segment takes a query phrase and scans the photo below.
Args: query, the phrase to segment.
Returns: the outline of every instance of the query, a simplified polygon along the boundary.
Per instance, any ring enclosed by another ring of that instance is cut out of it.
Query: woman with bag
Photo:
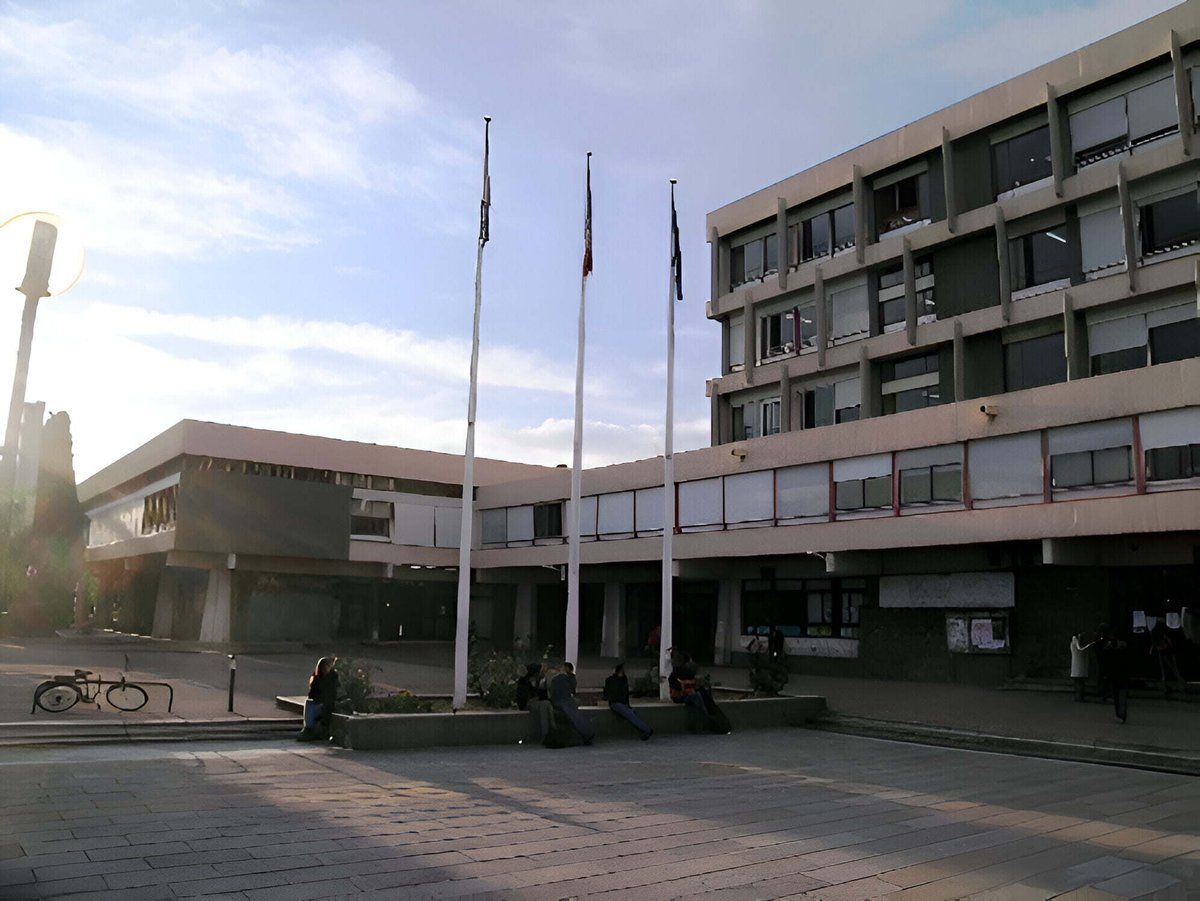
[[[337,658],[332,656],[321,657],[309,679],[308,695],[304,708],[304,726],[297,740],[306,741],[319,740],[331,735],[330,726],[338,695],[338,675],[335,669]]]

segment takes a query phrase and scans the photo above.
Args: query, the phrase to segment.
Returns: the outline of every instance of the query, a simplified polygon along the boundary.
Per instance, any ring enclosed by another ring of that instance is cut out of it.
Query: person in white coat
[[[1072,636],[1070,643],[1071,665],[1070,675],[1074,685],[1075,700],[1081,703],[1085,701],[1085,690],[1089,673],[1088,652],[1093,642],[1087,641],[1082,631]]]

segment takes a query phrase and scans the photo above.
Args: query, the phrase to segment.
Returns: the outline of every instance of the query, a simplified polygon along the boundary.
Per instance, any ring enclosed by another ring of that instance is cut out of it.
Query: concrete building
[[[1200,604],[1200,223],[1197,101],[1200,97],[1200,2],[1191,1],[710,213],[712,288],[707,314],[723,330],[721,375],[710,381],[713,447],[676,456],[675,642],[701,660],[740,661],[776,626],[799,670],[979,681],[1062,673],[1070,633],[1108,621],[1146,651],[1149,628],[1162,619],[1190,654],[1195,648],[1191,614]],[[322,622],[336,634],[391,635],[385,597],[421,610],[421,637],[450,636],[437,610],[454,607],[447,584],[454,561],[437,523],[455,517],[459,458],[291,436],[185,423],[80,486],[92,520],[91,559],[117,581],[153,557],[172,577],[155,581],[154,631],[212,638],[291,636]],[[492,462],[481,469],[472,620],[497,646],[562,644],[567,471]],[[583,474],[581,652],[635,656],[659,618],[663,492],[661,460],[641,460]],[[281,465],[334,473],[315,482],[274,474]]]

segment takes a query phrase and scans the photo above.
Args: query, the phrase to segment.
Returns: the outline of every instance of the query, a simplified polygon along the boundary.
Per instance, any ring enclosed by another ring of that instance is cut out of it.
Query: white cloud
[[[162,256],[195,257],[212,250],[286,249],[313,243],[313,238],[294,224],[310,217],[307,207],[278,186],[259,180],[234,176],[179,160],[126,140],[103,136],[84,124],[45,123],[40,137],[0,124],[0,196],[8,211],[50,210],[83,231],[83,242],[90,252],[105,251],[126,256]]]
[[[420,112],[425,102],[415,86],[391,71],[391,61],[381,49],[370,45],[310,47],[305,53],[268,45],[247,49],[228,49],[196,28],[162,34],[135,33],[124,41],[113,41],[81,22],[42,24],[12,16],[0,18],[0,58],[11,79],[27,78],[58,93],[69,93],[127,107],[151,119],[213,127],[238,136],[266,175],[289,176],[360,187],[374,186],[383,171],[371,162],[363,147],[363,128],[403,120]]]

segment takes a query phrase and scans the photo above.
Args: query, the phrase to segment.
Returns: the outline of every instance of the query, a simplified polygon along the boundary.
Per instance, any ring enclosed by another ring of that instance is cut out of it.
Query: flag
[[[592,242],[592,198],[590,182],[590,158],[592,154],[588,151],[587,158],[587,182],[584,235],[584,249],[582,275],[585,277],[591,273],[593,269]]]
[[[486,244],[490,237],[490,177],[488,173],[489,139],[488,131],[490,127],[490,117],[485,117],[485,148],[483,172],[483,189],[480,212],[480,225],[479,242],[481,246]]]
[[[671,218],[672,240],[672,256],[671,263],[675,284],[676,298],[679,302],[683,299],[682,282],[682,262],[679,231],[675,203],[675,180],[671,180]]]

